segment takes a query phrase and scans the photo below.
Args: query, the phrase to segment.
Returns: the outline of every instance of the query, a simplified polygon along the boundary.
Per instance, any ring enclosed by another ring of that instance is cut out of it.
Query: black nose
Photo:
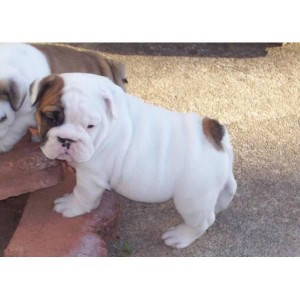
[[[74,140],[65,138],[60,138],[62,137],[57,136],[57,140],[61,143],[70,142],[70,143],[75,142]]]
[[[57,140],[61,143],[62,143],[62,147],[69,149],[70,149],[71,145],[71,143],[75,142],[74,140],[65,138],[60,138],[62,137],[57,136]]]

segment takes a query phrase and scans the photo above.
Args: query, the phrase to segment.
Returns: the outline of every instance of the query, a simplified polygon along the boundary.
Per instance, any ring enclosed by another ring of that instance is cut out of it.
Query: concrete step
[[[66,169],[63,183],[50,188],[40,190],[31,194],[28,200],[19,224],[9,244],[5,250],[4,256],[25,257],[30,257],[34,256],[43,257],[72,256],[107,256],[106,241],[115,230],[119,217],[119,196],[112,192],[105,192],[104,196],[99,207],[90,213],[72,218],[64,218],[53,210],[53,201],[64,194],[72,191],[75,183],[75,177],[73,171]]]
[[[53,186],[61,182],[63,173],[61,162],[54,160],[50,160],[46,158],[39,148],[39,144],[30,142],[31,135],[28,133],[11,151],[0,154],[0,200],[1,200],[27,193],[33,192],[40,189]]]

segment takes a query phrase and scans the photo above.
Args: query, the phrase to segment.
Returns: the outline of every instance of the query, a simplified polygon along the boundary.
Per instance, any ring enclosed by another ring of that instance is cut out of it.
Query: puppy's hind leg
[[[184,201],[174,198],[174,202],[178,212],[179,212],[185,222],[169,229],[162,237],[166,245],[174,247],[179,249],[184,248],[188,246],[197,239],[214,223],[215,219],[215,215],[214,208],[216,202],[217,196],[214,192],[201,197],[201,199],[197,198],[189,199],[185,199]]]
[[[217,214],[226,208],[230,203],[234,196],[236,192],[237,186],[236,179],[235,181],[234,177],[232,173],[231,174],[223,189],[220,193],[215,207],[215,213]]]

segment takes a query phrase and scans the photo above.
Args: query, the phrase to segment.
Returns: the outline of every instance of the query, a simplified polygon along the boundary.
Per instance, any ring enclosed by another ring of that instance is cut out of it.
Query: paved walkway
[[[109,255],[114,256],[124,255],[141,256],[300,256],[300,181],[299,177],[300,151],[300,44],[287,44],[282,47],[273,45],[207,45],[203,44],[173,45],[134,44],[121,47],[117,45],[100,45],[91,44],[82,46],[99,50],[111,57],[121,60],[126,64],[129,83],[128,92],[140,97],[149,102],[177,111],[194,111],[215,118],[228,125],[235,151],[235,162],[234,171],[238,184],[238,191],[229,208],[218,216],[216,222],[200,239],[184,250],[174,250],[165,246],[160,237],[165,230],[181,221],[171,202],[160,204],[145,204],[124,199],[121,204],[121,217],[119,231],[119,238],[112,241],[109,246]]]

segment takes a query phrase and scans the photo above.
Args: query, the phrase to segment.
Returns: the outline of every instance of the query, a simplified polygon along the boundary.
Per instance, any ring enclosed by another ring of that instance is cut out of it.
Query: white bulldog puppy
[[[123,64],[105,58],[91,51],[80,51],[73,48],[53,45],[32,45],[16,43],[0,43],[0,153],[10,150],[22,137],[30,127],[35,127],[34,111],[31,107],[30,101],[26,101],[26,94],[31,83],[35,80],[53,73],[70,72],[84,72],[98,74],[108,77],[123,88],[126,82],[125,73],[125,68]]]
[[[185,248],[198,238],[214,223],[216,214],[228,206],[236,191],[236,182],[232,172],[233,154],[229,136],[226,129],[216,121],[206,117],[202,118],[195,113],[184,113],[174,112],[148,104],[127,93],[104,77],[90,74],[68,73],[59,75],[52,75],[34,82],[30,94],[33,104],[37,106],[36,117],[39,132],[42,138],[41,149],[48,158],[66,160],[76,171],[76,185],[72,193],[55,200],[55,210],[68,218],[89,212],[98,206],[105,189],[112,189],[118,193],[133,200],[147,202],[161,202],[173,199],[176,207],[184,222],[177,226],[170,228],[162,237],[167,245],[179,248]]]
[[[0,153],[10,150],[21,138],[25,134],[29,127],[34,126],[34,113],[32,110],[30,101],[25,101],[25,98],[28,88],[32,81],[43,76],[50,74],[50,69],[45,56],[38,50],[28,45],[18,44],[0,44]]]

